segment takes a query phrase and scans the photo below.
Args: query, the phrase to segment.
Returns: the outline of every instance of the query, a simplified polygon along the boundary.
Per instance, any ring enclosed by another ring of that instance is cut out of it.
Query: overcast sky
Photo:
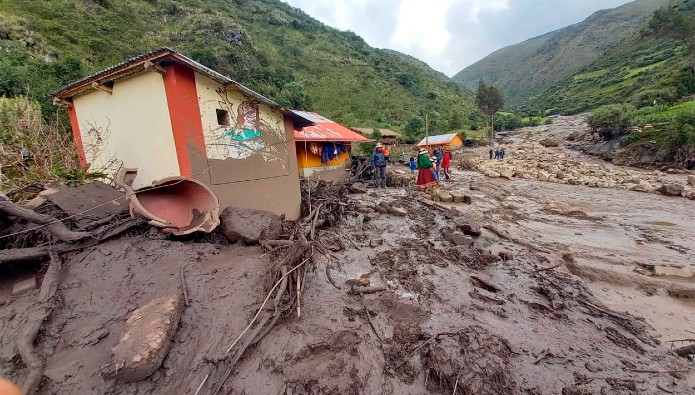
[[[290,4],[303,10],[311,16],[330,26],[343,30],[353,31],[365,39],[372,47],[393,49],[414,56],[450,76],[496,50],[583,20],[597,10],[611,8],[624,4],[631,0],[284,0]]]

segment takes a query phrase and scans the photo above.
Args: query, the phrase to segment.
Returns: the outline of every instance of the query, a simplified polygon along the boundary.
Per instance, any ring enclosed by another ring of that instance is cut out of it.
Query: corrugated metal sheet
[[[418,145],[419,146],[434,145],[438,145],[449,144],[457,135],[455,132],[450,134],[439,135],[433,136],[429,136],[428,138],[424,138]]]
[[[371,140],[353,131],[348,128],[326,118],[316,113],[303,111],[293,111],[293,113],[313,124],[294,131],[296,141],[324,141],[347,142],[366,142]]]
[[[224,85],[230,85],[234,86],[236,90],[250,98],[256,99],[260,102],[272,107],[280,107],[277,103],[244,86],[237,82],[199,63],[168,47],[163,47],[150,52],[134,57],[106,69],[85,77],[68,85],[53,93],[50,96],[55,98],[66,99],[93,88],[90,86],[94,82],[102,84],[106,82],[115,80],[129,76],[133,74],[145,71],[144,65],[149,61],[153,63],[171,61],[188,66],[197,72],[210,78]]]

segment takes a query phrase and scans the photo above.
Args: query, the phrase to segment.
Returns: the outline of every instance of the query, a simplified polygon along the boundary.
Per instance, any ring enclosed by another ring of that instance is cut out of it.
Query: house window
[[[220,109],[216,109],[217,119],[218,124],[222,126],[229,126],[230,124],[229,112],[225,110]]]

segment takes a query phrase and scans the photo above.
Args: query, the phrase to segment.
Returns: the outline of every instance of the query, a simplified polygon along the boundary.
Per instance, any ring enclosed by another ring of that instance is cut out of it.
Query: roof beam
[[[112,94],[113,92],[113,88],[99,83],[95,81],[91,83],[91,86],[92,88]]]
[[[53,104],[56,106],[64,106],[68,108],[71,108],[73,104],[70,102],[66,100],[60,99],[58,97],[54,97],[53,100]]]
[[[152,69],[163,76],[166,76],[167,72],[166,68],[163,67],[158,64],[156,64],[149,60],[148,60],[144,63],[144,67],[147,71],[147,69]]]

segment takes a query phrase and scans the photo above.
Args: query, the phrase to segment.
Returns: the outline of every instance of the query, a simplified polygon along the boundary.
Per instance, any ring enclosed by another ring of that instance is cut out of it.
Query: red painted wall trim
[[[203,129],[195,78],[195,73],[191,68],[172,62],[168,67],[164,81],[167,100],[175,145],[181,176],[193,176],[193,172],[189,148],[193,148],[194,152],[198,152],[205,156],[205,145],[203,135]]]
[[[80,162],[82,166],[86,166],[87,164],[86,156],[82,138],[77,115],[74,103],[68,107],[68,111],[71,127],[79,158]]]

